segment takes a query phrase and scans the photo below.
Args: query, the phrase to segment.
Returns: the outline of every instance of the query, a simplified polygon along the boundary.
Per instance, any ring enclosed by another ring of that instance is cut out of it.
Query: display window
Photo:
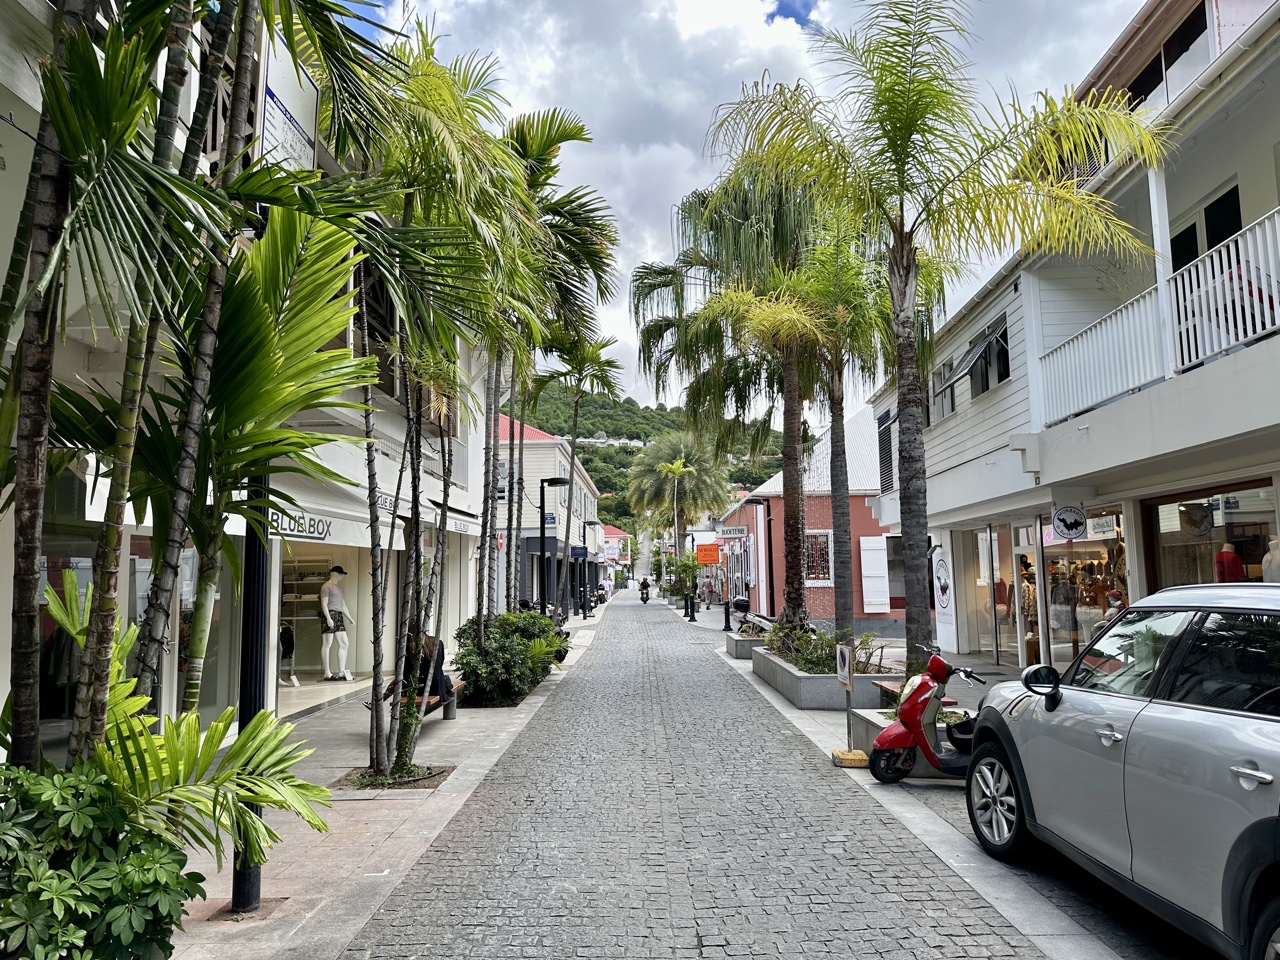
[[[1086,509],[1087,518],[1083,536],[1068,541],[1057,535],[1048,517],[1041,520],[1044,570],[1040,571],[1037,587],[1044,595],[1050,657],[1053,664],[1063,666],[1071,662],[1104,625],[1126,608],[1129,602],[1129,573],[1121,510],[1113,506]]]
[[[1280,543],[1277,539],[1275,492],[1269,481],[1262,480],[1145,501],[1143,505],[1148,549],[1148,576],[1152,591],[1177,585],[1244,582],[1280,582]]]
[[[960,545],[967,568],[965,580],[965,603],[970,652],[989,655],[995,663],[1018,663],[1017,594],[1013,569],[1014,557],[1012,528],[1007,525],[996,525],[981,529],[960,532]]]

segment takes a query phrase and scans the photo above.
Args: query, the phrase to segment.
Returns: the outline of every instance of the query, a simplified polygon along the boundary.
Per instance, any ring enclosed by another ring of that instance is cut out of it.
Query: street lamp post
[[[546,508],[545,491],[548,486],[557,487],[569,485],[569,479],[564,477],[550,477],[540,479],[540,493],[539,497],[540,517],[540,559],[539,608],[541,615],[545,616],[547,611],[546,603],[547,565],[546,538]]]
[[[763,505],[766,509],[766,524],[767,584],[769,608],[768,615],[772,619],[775,615],[774,590],[775,585],[774,576],[774,559],[771,508],[771,499],[759,497],[748,497],[742,503],[757,506]]]
[[[592,607],[591,596],[594,586],[588,582],[589,561],[584,557],[581,574],[582,590],[580,595],[582,615],[585,618],[594,616],[591,612]],[[600,521],[596,519],[582,521],[582,540],[584,549],[587,545],[587,526],[600,526]]]

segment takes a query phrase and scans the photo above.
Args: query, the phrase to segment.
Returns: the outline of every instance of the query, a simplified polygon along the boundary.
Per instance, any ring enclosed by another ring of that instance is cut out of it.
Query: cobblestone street
[[[840,957],[931,958],[1041,957],[1037,949],[846,775],[715,654],[719,635],[686,625],[658,603],[643,607],[624,594],[602,611],[596,641],[350,947],[346,957],[626,957]]]

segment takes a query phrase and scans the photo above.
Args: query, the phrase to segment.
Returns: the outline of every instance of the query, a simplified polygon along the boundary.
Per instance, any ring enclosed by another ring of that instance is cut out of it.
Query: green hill
[[[593,437],[603,432],[608,439],[648,440],[661,433],[682,428],[681,409],[660,404],[655,407],[641,406],[631,397],[615,401],[603,395],[587,395],[580,403],[579,423],[581,435]],[[544,391],[535,410],[528,411],[526,418],[530,425],[557,435],[565,436],[569,434],[572,421],[572,410],[568,389],[560,384],[551,384]]]

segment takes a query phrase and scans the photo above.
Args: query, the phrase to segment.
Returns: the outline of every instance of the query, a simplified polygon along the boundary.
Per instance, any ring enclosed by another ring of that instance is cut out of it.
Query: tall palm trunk
[[[807,621],[804,587],[803,551],[804,541],[802,449],[802,409],[797,357],[788,349],[783,361],[783,440],[782,444],[784,575],[783,607],[778,620],[784,625],[803,627]]]
[[[889,278],[895,339],[898,412],[898,485],[900,494],[902,543],[904,555],[906,604],[905,627],[909,662],[920,659],[933,643],[933,630],[928,603],[930,576],[928,555],[928,521],[924,433],[924,398],[916,335],[916,309],[919,267],[914,251],[903,238],[896,238],[889,255]]]
[[[119,617],[118,587],[131,473],[139,420],[150,363],[161,319],[141,288],[145,287],[140,276],[138,282],[142,312],[130,316],[114,444],[111,453],[111,470],[106,509],[93,565],[95,588],[78,680],[68,760],[74,764],[84,752],[92,699],[102,700],[109,685],[116,622]],[[170,9],[164,82],[156,124],[152,164],[171,171],[182,92],[186,84],[188,49],[192,26],[191,3],[175,3]]]
[[[488,559],[486,582],[486,612],[490,619],[498,614],[497,589],[499,562],[497,519],[498,490],[500,482],[501,449],[499,428],[502,390],[502,375],[503,351],[500,344],[495,353],[494,364],[495,383],[493,402],[489,412],[493,446],[491,469],[490,495],[487,499],[489,538],[485,543]]]
[[[142,656],[145,671],[153,675],[168,631],[171,604],[187,530],[187,522],[192,498],[207,492],[195,490],[196,459],[207,406],[209,385],[228,266],[228,255],[216,251],[210,264],[198,337],[194,357],[194,371],[189,402],[180,433],[180,449],[171,519],[160,569],[154,577],[148,599]],[[233,178],[233,159],[241,155],[248,136],[248,113],[261,0],[246,0],[239,11],[237,54],[226,140],[223,147],[221,175],[225,184]],[[100,739],[105,719],[105,700],[99,705],[96,690],[90,721],[90,740]]]
[[[855,614],[848,470],[846,451],[844,377],[845,368],[843,352],[839,352],[837,361],[830,373],[830,381],[828,389],[831,413],[830,487],[833,536],[832,562],[834,593],[834,610],[836,634],[843,641],[852,635]]]
[[[516,558],[519,552],[515,538],[516,532],[515,520],[516,506],[516,452],[515,427],[509,414],[508,447],[507,460],[508,466],[506,492],[506,552],[504,609],[508,612],[516,611],[518,590]],[[513,348],[511,362],[508,409],[512,415],[515,411],[519,351]]]
[[[410,436],[412,469],[410,476],[411,501],[410,522],[413,542],[407,543],[409,560],[411,601],[406,633],[415,639],[415,654],[407,665],[407,680],[405,686],[406,705],[400,709],[398,716],[396,749],[391,771],[393,776],[406,777],[410,774],[413,760],[414,728],[417,724],[418,715],[413,705],[423,667],[427,635],[423,597],[423,562],[421,509],[422,427],[421,389],[415,386],[412,396],[406,396],[406,411],[411,420]]]
[[[367,383],[362,387],[363,420],[370,533],[372,605],[372,631],[373,653],[371,701],[373,705],[370,732],[372,748],[369,765],[376,775],[386,776],[390,768],[386,747],[386,726],[382,705],[384,684],[383,667],[383,643],[385,620],[385,584],[386,572],[383,568],[383,554],[381,540],[381,509],[378,502],[379,489],[374,440],[374,410],[372,384]],[[370,355],[366,300],[367,288],[364,264],[359,264],[356,269],[358,302],[355,317],[360,346],[360,357],[367,359]]]
[[[562,607],[567,617],[572,607],[566,592],[569,572],[569,560],[576,476],[576,451],[578,436],[581,391],[575,389],[572,410],[571,429],[570,433],[569,482],[567,486],[567,500],[565,529],[563,530],[564,540],[561,550],[561,565],[557,586],[557,601]]]
[[[524,467],[524,446],[525,436],[524,419],[527,415],[528,393],[522,389],[521,396],[519,427],[520,432],[516,456],[517,469],[515,485],[515,523],[516,535],[521,541],[514,559],[514,578],[516,582],[517,602],[523,595],[523,554],[524,550],[523,517],[525,494]],[[544,565],[545,559],[540,557],[539,563]],[[546,589],[541,584],[539,590]]]
[[[223,534],[219,532],[211,537],[200,557],[195,599],[188,650],[188,658],[183,694],[180,704],[180,713],[198,709],[204,666],[212,629],[214,608],[221,574],[221,551]]]
[[[57,326],[55,305],[61,297],[61,284],[54,284],[42,295],[33,296],[25,309],[19,351],[9,376],[19,376],[19,409],[16,436],[16,472],[14,490],[14,552],[11,661],[12,721],[10,763],[34,769],[40,762],[39,721],[39,662],[41,650],[39,587],[46,481],[52,369]],[[29,280],[34,284],[46,269],[51,252],[62,237],[69,204],[68,171],[47,113],[41,114],[21,220],[30,220],[29,244],[15,242],[9,274],[13,277],[13,264],[25,256]],[[61,0],[54,27],[54,60],[60,70],[65,67],[65,36],[83,29],[97,16],[95,0]],[[7,277],[5,295],[10,291]]]
[[[480,549],[478,555],[476,610],[476,634],[478,645],[483,649],[487,616],[485,604],[487,598],[486,581],[489,554],[487,544],[490,533],[488,502],[493,493],[491,485],[494,448],[491,421],[495,392],[496,367],[492,356],[487,365],[485,385],[485,406],[483,451],[483,465],[484,477],[482,499]]]

